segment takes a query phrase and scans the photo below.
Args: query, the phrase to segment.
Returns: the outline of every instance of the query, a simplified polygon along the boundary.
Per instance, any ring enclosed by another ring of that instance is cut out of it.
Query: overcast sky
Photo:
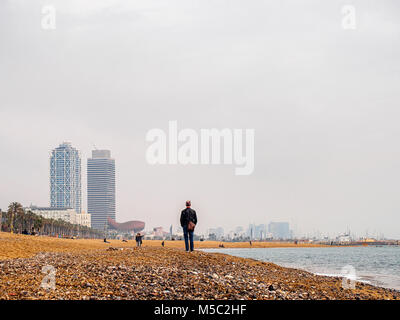
[[[204,232],[207,228],[221,226],[227,231],[237,226],[274,221],[289,221],[297,233],[311,234],[317,230],[331,235],[349,230],[360,235],[383,232],[386,237],[400,238],[400,9],[399,1],[319,1],[201,0],[193,1],[41,0],[1,0],[0,6],[0,208],[5,209],[11,201],[42,206],[49,205],[49,152],[63,141],[69,141],[82,152],[82,172],[83,207],[86,211],[86,160],[94,147],[110,149],[116,161],[117,220],[121,222],[134,219],[146,221],[147,228],[177,226],[180,212],[189,198],[199,217],[198,232]],[[178,120],[178,129],[225,128],[255,129],[255,170],[251,176],[235,176],[233,165],[169,165],[151,166],[146,161],[146,134],[152,127],[167,130],[169,120]],[[42,5],[53,5],[56,10],[56,30],[45,30],[41,28]],[[356,30],[342,28],[342,6],[348,4],[356,8]]]

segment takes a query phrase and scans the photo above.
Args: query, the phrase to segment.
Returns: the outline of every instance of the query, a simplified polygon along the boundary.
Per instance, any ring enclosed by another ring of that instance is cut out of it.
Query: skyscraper
[[[50,208],[74,208],[77,213],[81,213],[81,160],[79,151],[71,146],[69,142],[64,142],[58,147],[52,150],[50,158]]]
[[[89,158],[87,164],[87,187],[88,207],[88,211],[91,215],[91,222],[92,228],[103,230],[107,222],[107,218],[110,217],[115,221],[116,210],[115,195],[115,160],[111,158],[111,152],[108,150],[92,150],[92,158]]]
[[[268,226],[268,230],[270,234],[271,233],[273,238],[276,239],[290,239],[291,237],[290,231],[289,228],[289,223],[287,222],[270,222]]]

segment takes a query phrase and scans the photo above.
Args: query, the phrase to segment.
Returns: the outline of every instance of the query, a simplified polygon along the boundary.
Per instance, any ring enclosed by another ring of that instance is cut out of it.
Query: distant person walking
[[[191,252],[194,250],[194,246],[193,237],[194,229],[197,223],[197,218],[196,211],[191,208],[191,201],[187,200],[189,201],[186,201],[186,209],[182,210],[180,220],[181,225],[183,229],[185,245],[186,252]],[[190,246],[189,248],[189,244],[190,242]]]
[[[135,239],[136,241],[137,247],[141,247],[142,243],[142,238],[143,236],[139,233],[138,232]]]

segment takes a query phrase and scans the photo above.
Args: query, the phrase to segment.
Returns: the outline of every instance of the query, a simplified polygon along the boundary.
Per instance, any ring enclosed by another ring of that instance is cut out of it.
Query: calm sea
[[[240,257],[249,258],[275,263],[281,266],[302,269],[319,275],[336,276],[343,276],[347,273],[342,268],[349,265],[355,268],[355,278],[359,281],[363,281],[373,285],[400,290],[400,247],[394,246],[370,246],[368,247],[343,247],[321,248],[258,248],[238,249],[203,249],[207,252],[218,252]]]

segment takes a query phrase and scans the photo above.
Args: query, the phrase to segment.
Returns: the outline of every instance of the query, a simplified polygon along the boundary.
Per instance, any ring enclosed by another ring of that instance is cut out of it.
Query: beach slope
[[[42,252],[27,258],[19,258],[0,260],[0,299],[210,299],[400,299],[400,292],[376,287],[358,282],[354,290],[342,288],[342,279],[338,278],[319,276],[300,270],[280,267],[274,264],[220,254],[197,251],[187,254],[183,249],[146,246],[141,248],[121,247],[113,247],[84,250],[75,249],[70,252]],[[42,286],[51,275],[42,272],[44,267],[54,271],[54,289],[46,289]]]

